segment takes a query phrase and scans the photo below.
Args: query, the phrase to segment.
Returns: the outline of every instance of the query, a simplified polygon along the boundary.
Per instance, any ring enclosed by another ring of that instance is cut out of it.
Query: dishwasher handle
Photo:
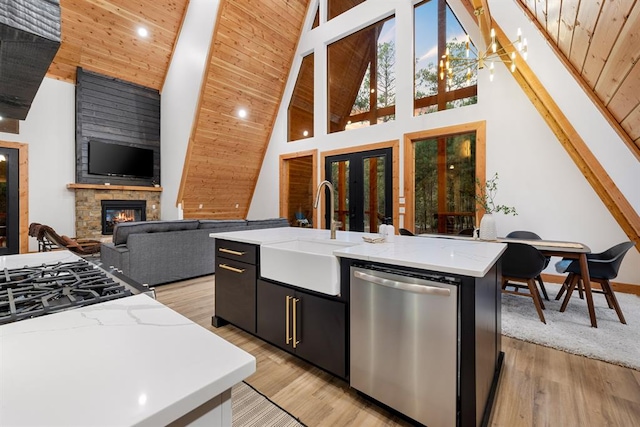
[[[450,289],[440,287],[421,285],[386,279],[382,278],[358,271],[354,271],[354,277],[358,278],[367,282],[391,288],[415,293],[450,297]]]

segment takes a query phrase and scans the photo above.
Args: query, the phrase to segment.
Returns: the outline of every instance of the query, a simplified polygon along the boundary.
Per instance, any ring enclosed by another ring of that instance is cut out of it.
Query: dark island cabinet
[[[221,326],[229,322],[251,333],[256,333],[256,287],[258,254],[256,245],[216,239],[215,296],[215,314],[212,320],[213,326]]]
[[[265,340],[310,362],[321,368],[342,378],[346,378],[346,303],[262,280],[257,280],[257,335]]]

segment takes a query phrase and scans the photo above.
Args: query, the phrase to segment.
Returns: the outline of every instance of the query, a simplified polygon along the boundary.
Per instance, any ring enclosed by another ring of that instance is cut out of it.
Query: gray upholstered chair
[[[536,284],[535,279],[544,268],[546,260],[545,256],[537,249],[530,245],[522,243],[508,243],[507,248],[502,257],[502,293],[529,297],[533,299],[534,305],[541,321],[546,324],[543,312],[544,306]],[[519,292],[519,288],[525,288],[529,290],[529,293]],[[507,285],[515,287],[515,290],[506,289]]]
[[[591,282],[598,282],[601,286],[602,290],[592,290],[592,292],[604,294],[609,307],[615,310],[621,323],[627,324],[610,282],[610,280],[617,277],[620,266],[625,255],[635,244],[630,241],[621,243],[617,244],[603,252],[594,254],[587,254],[587,263]],[[581,273],[579,261],[575,260],[568,266],[566,270],[569,274],[568,280],[558,294],[557,300],[566,287],[566,294],[561,307],[559,311],[564,312],[568,303],[572,293],[576,286],[581,286]]]
[[[527,239],[532,240],[542,240],[540,236],[535,233],[530,231],[519,230],[515,231],[509,233],[506,237],[509,238]],[[535,278],[538,282],[543,295],[546,301],[550,301],[541,275],[539,275]],[[550,261],[550,257],[545,257],[546,261],[543,270],[547,267]]]

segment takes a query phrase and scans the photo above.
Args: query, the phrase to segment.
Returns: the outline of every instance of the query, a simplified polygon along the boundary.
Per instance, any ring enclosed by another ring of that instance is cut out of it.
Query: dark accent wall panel
[[[160,183],[160,93],[156,90],[95,73],[78,68],[76,90],[76,183],[101,184],[107,182],[117,185],[127,185],[148,186]],[[102,142],[140,148],[152,149],[154,153],[154,178],[123,177],[89,174],[89,140],[98,140]]]

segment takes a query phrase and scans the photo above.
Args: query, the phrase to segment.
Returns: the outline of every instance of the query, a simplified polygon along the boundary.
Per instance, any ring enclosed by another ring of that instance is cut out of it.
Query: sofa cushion
[[[247,224],[247,220],[199,220],[199,229],[218,229],[228,231],[241,229],[245,228]]]
[[[248,222],[247,229],[251,230],[256,229],[273,228],[282,227],[286,227],[291,226],[286,218],[270,218],[272,219],[250,220]]]
[[[126,244],[129,235],[136,233],[150,233],[174,231],[187,230],[193,230],[198,228],[198,220],[176,220],[174,221],[154,221],[132,222],[122,223],[115,226],[113,233],[113,242],[115,245]]]

